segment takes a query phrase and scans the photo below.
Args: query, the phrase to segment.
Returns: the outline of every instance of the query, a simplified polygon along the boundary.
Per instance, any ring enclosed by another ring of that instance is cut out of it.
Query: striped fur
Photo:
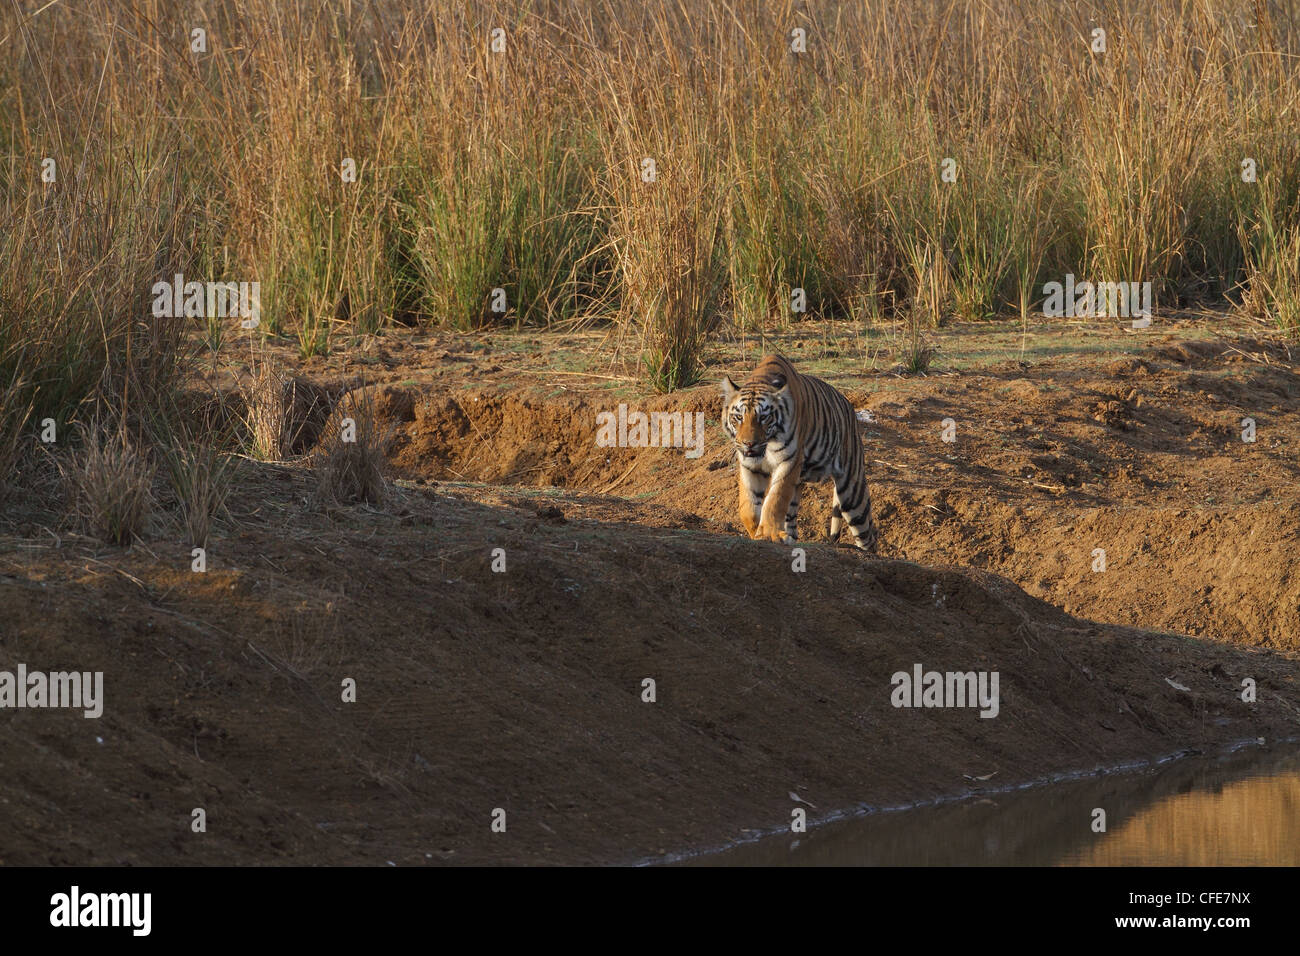
[[[875,553],[877,537],[865,475],[864,451],[854,408],[842,394],[821,379],[797,373],[783,356],[771,355],[764,357],[751,375],[739,387],[728,376],[722,381],[724,427],[736,447],[739,479],[739,510],[742,523],[751,538],[791,543],[796,540],[800,482],[833,479],[835,488],[829,532],[832,543],[838,539],[842,523],[848,523],[858,549]]]

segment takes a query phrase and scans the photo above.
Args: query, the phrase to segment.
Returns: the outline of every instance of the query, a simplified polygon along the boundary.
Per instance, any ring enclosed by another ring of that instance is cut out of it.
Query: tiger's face
[[[781,401],[784,390],[762,391],[747,387],[741,390],[729,377],[723,381],[724,405],[723,425],[741,458],[753,460],[764,458],[769,442],[780,438],[785,418]]]

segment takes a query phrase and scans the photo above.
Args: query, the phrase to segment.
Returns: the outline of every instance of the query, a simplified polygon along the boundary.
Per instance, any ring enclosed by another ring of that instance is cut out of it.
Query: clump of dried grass
[[[313,442],[329,411],[329,396],[324,388],[306,380],[286,375],[267,364],[242,390],[244,406],[244,421],[248,450],[252,457],[262,461],[282,461],[300,453]]]
[[[159,450],[181,517],[181,523],[190,543],[196,547],[206,547],[215,519],[224,512],[234,476],[235,459],[212,442],[196,440],[186,429],[178,430],[173,440],[160,446]]]
[[[331,507],[365,502],[379,507],[387,500],[390,488],[385,476],[387,433],[378,420],[371,395],[364,389],[357,389],[344,396],[325,428],[314,453],[312,462],[317,483],[313,504],[317,507]]]
[[[289,411],[290,403],[286,401],[286,390],[292,387],[290,381],[269,366],[263,366],[262,370],[242,389],[245,407],[244,421],[246,425],[250,455],[261,461],[280,461],[287,457],[292,440]]]
[[[153,505],[152,485],[155,469],[146,456],[128,436],[124,428],[105,433],[95,426],[87,431],[84,441],[61,466],[64,479],[69,487],[74,514],[89,532],[111,544],[124,545],[142,536]]]

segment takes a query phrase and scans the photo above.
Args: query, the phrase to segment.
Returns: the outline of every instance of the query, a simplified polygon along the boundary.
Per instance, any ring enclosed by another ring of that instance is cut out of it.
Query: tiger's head
[[[787,407],[788,383],[783,375],[778,374],[761,379],[752,379],[743,386],[736,385],[728,375],[721,384],[723,398],[723,425],[742,459],[759,460],[765,455],[769,442],[782,439],[789,416]]]

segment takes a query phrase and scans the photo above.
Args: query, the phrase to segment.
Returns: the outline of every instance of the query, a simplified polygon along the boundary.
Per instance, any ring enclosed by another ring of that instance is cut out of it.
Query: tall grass
[[[153,283],[186,267],[192,256],[184,235],[192,227],[187,212],[189,201],[167,168],[170,159],[156,138],[127,135],[124,142],[111,142],[108,131],[63,128],[64,139],[22,151],[20,130],[10,131],[9,188],[0,193],[0,468],[8,468],[24,442],[34,442],[39,433],[61,445],[72,439],[70,426],[96,397],[119,412],[150,405],[169,390],[181,372],[186,346],[182,320],[151,316]],[[55,159],[53,183],[39,182],[40,160],[47,155]]]
[[[1277,177],[1268,174],[1261,189],[1269,199],[1261,203],[1259,217],[1244,228],[1242,239],[1246,252],[1247,295],[1244,303],[1251,311],[1272,321],[1290,336],[1300,338],[1300,223],[1296,218],[1295,197],[1291,199],[1290,216],[1281,216],[1275,211],[1279,203],[1271,197],[1277,190]]]
[[[1161,305],[1234,298],[1294,331],[1295,287],[1285,270],[1299,224],[1300,150],[1294,132],[1300,72],[1300,28],[1291,2],[952,0],[806,3],[709,0],[466,0],[462,4],[296,0],[215,0],[200,7],[161,0],[90,0],[78,5],[8,4],[0,15],[0,390],[0,453],[21,440],[38,414],[64,423],[108,375],[141,380],[167,371],[128,367],[167,359],[155,338],[172,332],[141,317],[150,283],[177,270],[204,280],[261,281],[263,325],[254,335],[289,335],[307,357],[396,321],[461,329],[613,320],[650,382],[667,389],[693,381],[717,328],[761,334],[806,314],[881,320],[903,315],[1028,318],[1044,282],[1070,272],[1099,281],[1153,281]],[[210,320],[201,331],[210,345],[244,341],[242,329]],[[59,183],[39,183],[43,155],[59,159]],[[1251,157],[1262,174],[1255,184],[1240,180],[1240,163]],[[660,178],[642,182],[642,159],[654,158]],[[194,28],[206,29],[207,50],[189,49]],[[1106,52],[1092,50],[1094,28],[1105,29]],[[806,52],[791,51],[793,29],[806,35]]]

